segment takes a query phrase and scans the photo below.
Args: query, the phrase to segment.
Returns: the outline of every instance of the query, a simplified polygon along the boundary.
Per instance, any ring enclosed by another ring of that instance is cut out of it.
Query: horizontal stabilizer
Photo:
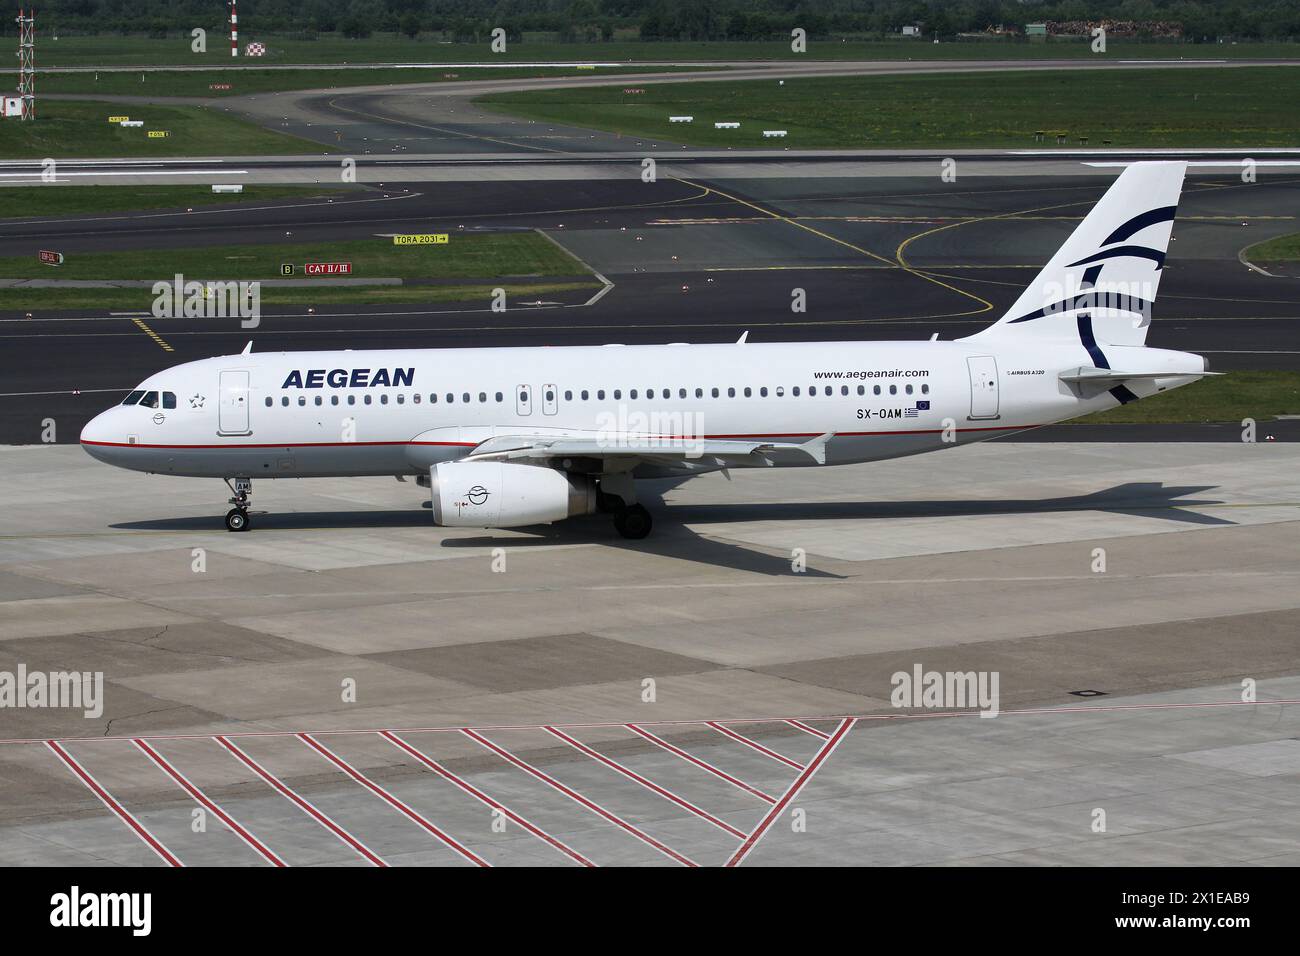
[[[1100,384],[1117,383],[1129,380],[1149,380],[1163,378],[1186,377],[1190,375],[1201,376],[1220,375],[1225,373],[1203,371],[1191,372],[1167,370],[1148,372],[1136,372],[1094,367],[1079,367],[1062,372],[1059,376],[1060,380],[1069,383],[1091,383]]]

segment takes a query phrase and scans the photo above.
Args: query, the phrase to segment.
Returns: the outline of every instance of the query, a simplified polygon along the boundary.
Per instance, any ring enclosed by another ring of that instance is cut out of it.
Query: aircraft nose
[[[110,459],[114,446],[123,442],[123,438],[117,434],[113,423],[117,409],[113,408],[101,413],[90,420],[82,429],[79,440],[84,450],[94,458],[107,463],[113,463]]]

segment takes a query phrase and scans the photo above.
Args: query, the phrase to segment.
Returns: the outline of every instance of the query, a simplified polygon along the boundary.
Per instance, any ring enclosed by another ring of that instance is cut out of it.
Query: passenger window
[[[861,396],[865,395],[865,386],[861,385],[857,385],[857,395]]]
[[[429,404],[434,404],[438,402],[438,398],[436,393],[430,393],[429,398]]]
[[[630,400],[636,400],[638,393],[636,389],[632,389],[629,393]]]
[[[761,397],[768,397],[768,391],[767,387],[760,387],[759,393]]]
[[[347,395],[347,405],[356,405],[356,396],[351,394]]]
[[[372,395],[366,394],[363,399],[363,403],[366,405],[372,404]]]
[[[462,394],[462,399],[463,403],[469,403],[471,400],[471,394],[467,392]]]
[[[715,387],[711,389],[711,397],[715,399],[719,397],[720,393],[718,388]]]
[[[315,406],[320,406],[323,404],[323,400],[321,396],[315,396],[314,401]]]
[[[603,389],[597,391],[597,400],[605,400],[605,392]]]
[[[299,396],[298,400],[298,404],[301,408],[306,405],[306,396]]]
[[[703,397],[703,389],[697,387],[695,390],[695,397],[698,399]]]
[[[454,403],[454,393],[446,393],[446,402],[449,404]]]
[[[848,386],[841,386],[841,395],[847,396],[849,394],[849,390]]]
[[[615,389],[613,392],[613,400],[621,400],[621,390]]]
[[[580,396],[582,401],[587,401],[589,398],[589,392],[586,390],[581,390]]]
[[[784,397],[784,387],[778,386],[775,390],[776,397]]]
[[[335,406],[339,406],[339,395],[331,395],[331,405]]]
[[[265,405],[270,408],[273,404],[273,400],[269,395],[265,400]]]
[[[913,388],[912,384],[907,384],[905,387],[905,392],[909,395],[913,394]]]
[[[736,394],[736,391],[734,387],[729,387],[727,390],[728,397],[734,398]]]
[[[921,389],[922,394],[929,394],[929,388],[928,384],[922,384]]]
[[[168,409],[176,409],[176,395],[171,392],[164,392],[162,396],[163,400],[163,408]]]
[[[144,393],[142,390],[131,391],[121,403],[124,406],[138,404]]]
[[[479,392],[479,399],[480,403],[486,403],[487,399],[487,394],[484,392]]]
[[[283,396],[281,402],[282,407],[287,407],[289,404],[289,399],[287,396]]]
[[[396,403],[400,405],[405,403],[405,399],[404,395],[400,393],[396,395]]]
[[[564,393],[564,401],[568,402],[572,401],[573,395],[572,390],[566,390]]]
[[[155,391],[150,391],[145,394],[143,399],[140,404],[145,407],[156,408],[159,406],[159,394]]]
[[[873,388],[873,394],[877,396],[881,394],[881,389],[880,385],[875,385]]]
[[[420,393],[415,393],[412,398],[413,404],[420,404],[422,400]]]
[[[833,393],[833,388],[830,386],[824,386],[824,394],[827,396],[831,396]]]
[[[892,396],[897,394],[897,386],[891,384],[889,388],[889,392]]]
[[[800,387],[796,386],[792,388],[791,393],[794,398],[800,396]]]

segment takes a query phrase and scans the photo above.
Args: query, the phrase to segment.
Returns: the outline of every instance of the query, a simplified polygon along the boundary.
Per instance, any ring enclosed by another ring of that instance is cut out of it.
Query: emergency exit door
[[[992,356],[972,356],[967,359],[971,391],[971,409],[969,418],[973,420],[986,419],[995,419],[999,417],[999,397],[998,374],[996,359]]]

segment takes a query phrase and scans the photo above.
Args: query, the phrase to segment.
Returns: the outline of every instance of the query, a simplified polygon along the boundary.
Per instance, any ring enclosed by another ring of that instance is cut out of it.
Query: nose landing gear
[[[232,485],[230,478],[225,480],[232,493],[232,497],[227,501],[234,506],[225,516],[225,526],[229,532],[240,532],[248,530],[249,526],[248,508],[251,496],[251,479],[236,477]]]

